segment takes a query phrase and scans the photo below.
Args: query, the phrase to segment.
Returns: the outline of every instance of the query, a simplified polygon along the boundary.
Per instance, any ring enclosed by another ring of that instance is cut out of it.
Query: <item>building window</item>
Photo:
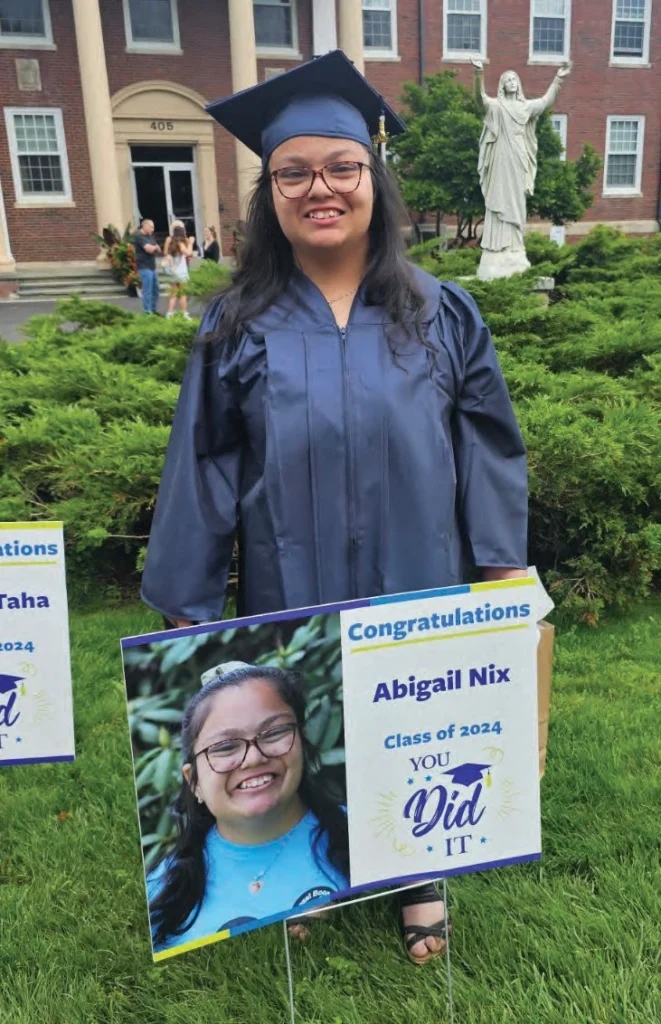
[[[30,48],[52,44],[52,34],[49,10],[48,0],[0,0],[0,47],[13,47]]]
[[[607,126],[606,155],[606,163],[604,179],[604,195],[634,195],[641,193],[642,160],[645,118],[641,116],[631,117],[609,116]]]
[[[613,23],[611,53],[612,61],[618,63],[647,63],[649,59],[649,39],[651,4],[651,0],[614,0],[613,9]]]
[[[563,147],[563,151],[560,155],[560,160],[566,160],[567,136],[567,127],[568,119],[566,114],[551,114],[551,124],[553,129],[559,137]]]
[[[18,202],[39,205],[63,203],[71,200],[71,190],[61,110],[52,108],[5,108],[5,115],[16,198]]]
[[[486,0],[444,0],[444,59],[468,59],[473,56],[482,57],[486,56]]]
[[[396,0],[362,0],[363,33],[366,56],[395,55],[397,51],[396,32]]]
[[[561,63],[569,59],[570,19],[570,0],[531,0],[531,22],[530,61]]]
[[[127,48],[132,51],[165,52],[179,50],[180,44],[176,0],[124,0],[124,8]]]
[[[294,4],[293,0],[253,0],[255,33],[256,47],[261,50],[295,50],[297,45],[296,21]]]

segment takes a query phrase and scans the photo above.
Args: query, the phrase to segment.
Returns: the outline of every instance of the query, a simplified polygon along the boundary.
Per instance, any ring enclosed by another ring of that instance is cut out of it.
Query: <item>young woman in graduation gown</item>
[[[488,330],[471,296],[454,284],[443,284],[406,262],[402,252],[402,204],[394,182],[370,145],[383,111],[391,135],[405,127],[341,52],[337,51],[210,107],[210,114],[262,157],[263,169],[250,204],[244,253],[229,289],[208,307],[185,374],[155,512],[143,581],[143,600],[177,624],[221,619],[233,544],[240,539],[238,614],[245,615],[463,583],[473,566],[488,580],[526,574],[527,483],[525,450]],[[435,888],[427,886],[403,894],[404,936],[413,962],[424,963],[445,948],[445,921]]]

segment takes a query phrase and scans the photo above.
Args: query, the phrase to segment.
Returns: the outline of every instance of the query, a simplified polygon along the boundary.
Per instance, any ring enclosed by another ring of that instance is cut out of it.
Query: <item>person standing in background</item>
[[[133,239],[136,256],[136,266],[141,283],[143,312],[147,314],[157,314],[159,296],[158,274],[156,264],[156,255],[160,253],[161,249],[154,236],[154,222],[150,219],[146,218],[141,221],[140,231],[136,233]]]
[[[220,250],[216,230],[214,226],[206,226],[204,233],[204,243],[203,256],[205,260],[210,260],[218,264],[220,254]]]
[[[184,317],[189,318],[187,307],[188,300],[186,286],[189,280],[189,273],[188,266],[194,250],[195,239],[193,235],[187,237],[185,226],[181,220],[172,221],[171,234],[166,240],[164,250],[169,272],[172,278],[167,316],[172,317],[176,310],[177,302],[179,302],[180,310]]]

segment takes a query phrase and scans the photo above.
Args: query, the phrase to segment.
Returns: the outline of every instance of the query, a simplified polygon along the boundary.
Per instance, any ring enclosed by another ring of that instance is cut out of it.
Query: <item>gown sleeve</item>
[[[238,356],[236,350],[230,355],[225,344],[201,342],[201,337],[212,329],[219,313],[217,302],[205,314],[187,366],[175,414],[149,540],[140,596],[148,605],[169,617],[199,621],[212,621],[222,616],[228,575],[237,527],[239,486],[241,465],[241,421],[232,386]]]
[[[472,297],[457,285],[444,284],[441,308],[444,332],[452,342],[456,363],[457,395],[453,418],[453,435],[460,524],[474,566],[521,568],[527,567],[527,532],[528,500],[526,451],[490,333],[484,322]]]

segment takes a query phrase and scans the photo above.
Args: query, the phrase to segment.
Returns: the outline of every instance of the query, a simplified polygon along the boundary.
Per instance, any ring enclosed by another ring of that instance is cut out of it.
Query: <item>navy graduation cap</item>
[[[382,145],[386,134],[397,135],[407,130],[405,124],[340,49],[314,59],[265,82],[208,105],[206,109],[215,119],[266,163],[277,147],[292,138],[302,136],[313,136],[349,139],[371,147],[373,137],[377,136]]]
[[[17,689],[17,683],[21,681],[25,677],[13,676],[15,675],[0,674],[0,694],[4,694]]]
[[[486,764],[466,763],[448,770],[443,773],[451,776],[455,785],[469,786],[477,782],[482,780],[484,772],[489,770],[491,766]]]

